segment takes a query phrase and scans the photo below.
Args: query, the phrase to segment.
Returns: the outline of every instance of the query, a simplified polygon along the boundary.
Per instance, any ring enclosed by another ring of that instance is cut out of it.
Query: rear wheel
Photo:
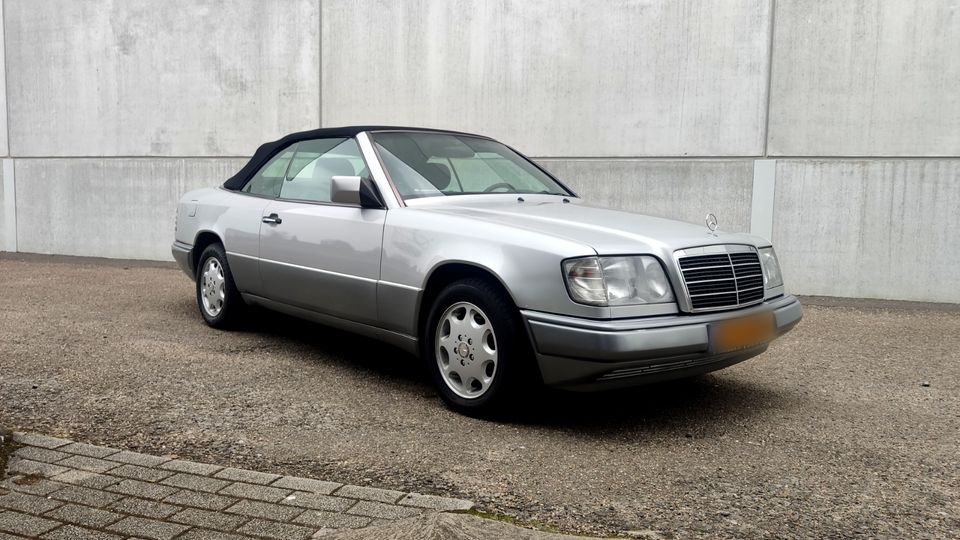
[[[202,316],[206,323],[212,327],[222,329],[232,327],[239,319],[245,307],[243,300],[235,285],[223,247],[219,244],[212,244],[202,251],[197,269],[196,282],[197,303]]]
[[[487,415],[503,412],[522,395],[539,382],[531,374],[532,361],[528,342],[517,310],[508,296],[497,286],[484,279],[470,278],[455,282],[445,288],[434,301],[426,324],[423,355],[436,385],[446,404],[455,410],[470,415]]]

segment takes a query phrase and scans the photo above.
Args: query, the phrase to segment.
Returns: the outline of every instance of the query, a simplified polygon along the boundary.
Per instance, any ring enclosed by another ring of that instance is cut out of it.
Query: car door
[[[280,188],[279,198],[265,208],[260,233],[260,269],[266,298],[282,303],[359,322],[377,323],[377,285],[380,275],[380,257],[386,210],[331,202],[332,176],[367,175],[365,163],[354,138],[329,138],[297,142],[290,165]]]
[[[281,185],[293,155],[293,149],[289,148],[280,152],[259,169],[249,180],[239,192],[228,191],[229,202],[219,209],[221,213],[219,220],[222,227],[226,252],[231,271],[236,285],[241,292],[260,296],[264,294],[259,265],[259,238],[263,212],[273,199],[279,195]]]

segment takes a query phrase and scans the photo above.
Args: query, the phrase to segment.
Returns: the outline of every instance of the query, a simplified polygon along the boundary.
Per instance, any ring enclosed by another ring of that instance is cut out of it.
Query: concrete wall
[[[707,212],[717,213],[724,229],[751,231],[774,239],[791,289],[800,293],[960,302],[960,255],[953,215],[960,204],[960,9],[955,0],[916,3],[873,0],[661,0],[590,3],[573,0],[285,0],[279,1],[3,0],[0,57],[0,155],[4,156],[0,249],[36,252],[168,260],[175,200],[187,188],[222,183],[260,143],[294,130],[355,123],[396,123],[477,131],[499,138],[533,156],[594,203],[700,223]]]

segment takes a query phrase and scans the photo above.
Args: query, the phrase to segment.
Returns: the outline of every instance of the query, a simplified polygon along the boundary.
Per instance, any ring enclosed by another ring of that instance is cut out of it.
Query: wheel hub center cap
[[[458,354],[463,358],[465,358],[469,356],[469,346],[465,343],[460,343],[457,348],[457,354]]]

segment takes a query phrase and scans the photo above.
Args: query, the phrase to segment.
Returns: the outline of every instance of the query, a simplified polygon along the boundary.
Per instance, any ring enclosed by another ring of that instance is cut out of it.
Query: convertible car
[[[795,326],[803,314],[798,299],[786,293],[775,253],[768,240],[751,235],[719,232],[712,214],[703,226],[591,206],[547,171],[508,146],[479,135],[430,129],[357,126],[295,133],[260,147],[249,162],[221,186],[188,192],[179,202],[173,256],[195,283],[199,313],[212,328],[229,328],[252,304],[379,339],[423,357],[444,401],[452,408],[473,415],[504,409],[535,384],[581,391],[617,387],[700,374],[729,366],[762,353],[773,339]]]

